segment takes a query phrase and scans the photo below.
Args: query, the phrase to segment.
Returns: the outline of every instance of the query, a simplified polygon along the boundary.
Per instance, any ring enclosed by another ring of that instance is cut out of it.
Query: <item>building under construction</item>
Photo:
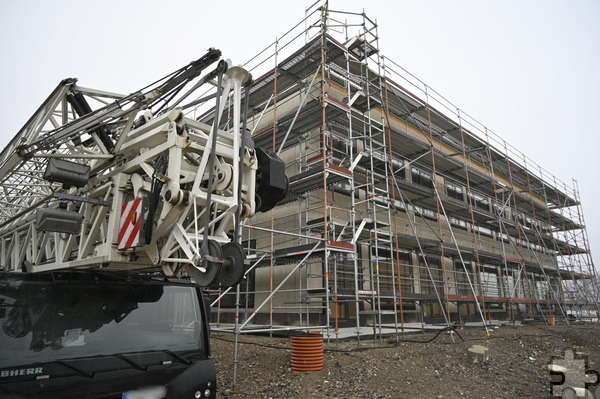
[[[248,251],[247,273],[238,290],[214,291],[213,322],[227,330],[237,318],[236,332],[261,330],[318,329],[336,332],[349,327],[402,328],[410,323],[458,323],[534,319],[544,321],[594,315],[598,310],[598,283],[591,255],[576,181],[565,184],[379,52],[377,24],[364,14],[332,11],[318,5],[308,9],[304,20],[245,65],[256,76],[248,94],[248,123],[255,145],[272,150],[285,161],[290,186],[286,196],[272,212],[255,217],[242,227],[243,243]]]

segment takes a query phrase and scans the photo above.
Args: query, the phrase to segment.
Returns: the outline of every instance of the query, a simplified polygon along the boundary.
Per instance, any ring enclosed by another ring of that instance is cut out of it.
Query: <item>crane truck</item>
[[[216,394],[216,372],[209,345],[209,307],[205,294],[206,287],[233,287],[244,278],[246,253],[240,242],[240,224],[258,212],[270,211],[286,194],[288,183],[283,162],[273,153],[254,146],[246,121],[251,75],[243,68],[221,59],[221,51],[210,48],[205,55],[137,92],[127,95],[83,87],[73,78],[63,80],[0,154],[0,396],[7,398],[214,398]]]

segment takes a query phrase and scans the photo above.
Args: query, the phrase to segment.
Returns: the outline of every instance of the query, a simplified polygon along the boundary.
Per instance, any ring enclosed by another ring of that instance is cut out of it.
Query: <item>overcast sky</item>
[[[600,109],[600,2],[595,0],[411,1],[398,0],[380,1],[332,1],[329,9],[364,12],[378,23],[380,52],[400,65],[560,179],[571,185],[573,177],[578,181],[592,252],[597,258],[600,251],[600,184],[596,183],[600,164],[598,149],[600,133],[596,125]],[[253,1],[114,1],[19,0],[0,2],[0,132],[0,147],[4,147],[63,78],[78,77],[79,85],[123,93],[133,92],[199,57],[210,47],[218,48],[237,65],[243,63],[302,19],[306,8],[314,2],[257,0]]]

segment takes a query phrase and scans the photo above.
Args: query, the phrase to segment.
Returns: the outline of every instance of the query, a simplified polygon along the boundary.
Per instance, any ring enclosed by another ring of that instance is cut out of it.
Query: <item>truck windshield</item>
[[[175,285],[135,281],[103,280],[83,274],[65,279],[28,277],[0,273],[0,368],[86,357],[124,354],[133,352],[162,351],[176,352],[189,351],[204,353],[203,322],[197,288],[187,285]]]

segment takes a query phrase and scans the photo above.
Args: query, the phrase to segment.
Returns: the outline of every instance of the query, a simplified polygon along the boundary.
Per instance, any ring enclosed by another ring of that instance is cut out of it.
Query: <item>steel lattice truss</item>
[[[0,265],[9,270],[41,271],[72,267],[104,267],[126,269],[160,266],[170,274],[183,264],[195,271],[206,272],[208,262],[217,262],[222,253],[209,242],[227,243],[232,239],[228,234],[235,222],[256,212],[254,188],[258,158],[252,146],[245,147],[242,135],[241,89],[251,78],[246,71],[221,61],[202,77],[202,72],[219,60],[221,51],[210,49],[203,57],[136,93],[124,95],[81,87],[74,78],[63,80],[0,155]],[[54,158],[89,167],[89,180],[80,188],[49,181],[44,176],[49,160]],[[41,229],[35,213],[47,208],[82,215],[80,231],[72,234]],[[125,210],[137,198],[144,198],[144,207],[136,214]],[[202,121],[185,117],[185,110],[204,111]],[[127,240],[124,236],[134,234],[136,239]],[[126,231],[129,218],[133,231]]]

